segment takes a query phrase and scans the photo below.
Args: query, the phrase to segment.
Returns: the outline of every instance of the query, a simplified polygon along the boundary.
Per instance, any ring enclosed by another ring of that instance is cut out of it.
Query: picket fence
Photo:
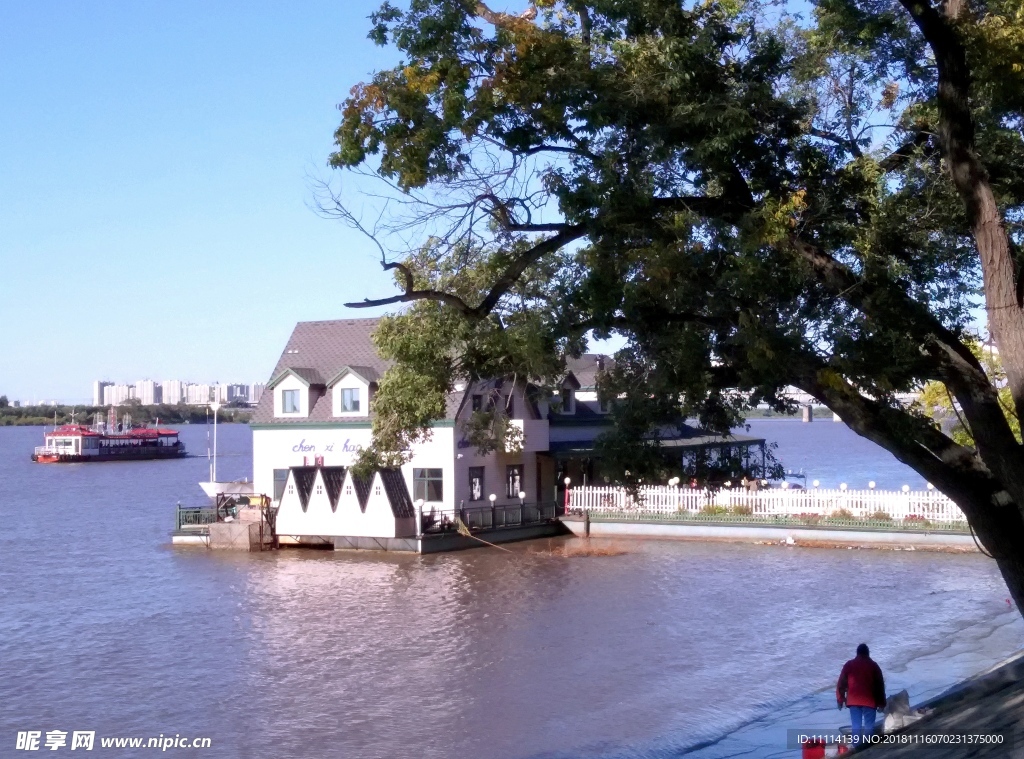
[[[894,520],[918,519],[949,523],[966,521],[964,514],[949,498],[936,490],[912,491],[805,489],[789,489],[773,488],[754,491],[743,489],[722,489],[714,491],[668,486],[641,487],[634,496],[624,488],[583,486],[570,488],[567,508],[574,512],[667,515],[723,509],[731,513],[765,517],[819,515],[823,517],[848,514],[854,518],[867,519],[883,514]]]

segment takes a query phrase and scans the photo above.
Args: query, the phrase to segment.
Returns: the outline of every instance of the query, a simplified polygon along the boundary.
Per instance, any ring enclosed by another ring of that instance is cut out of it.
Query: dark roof
[[[380,321],[376,318],[307,322],[299,322],[295,327],[271,375],[272,380],[290,368],[308,381],[318,392],[312,399],[309,417],[275,419],[273,408],[273,393],[265,392],[251,418],[254,423],[284,423],[337,421],[332,415],[330,397],[323,386],[347,366],[368,380],[375,381],[372,376],[366,376],[363,372],[379,378],[391,364],[378,356],[371,336]]]
[[[566,369],[579,381],[581,387],[589,390],[595,388],[597,383],[596,378],[603,365],[604,371],[610,371],[614,366],[614,360],[603,354],[584,354],[577,358],[566,358]]]
[[[307,510],[309,500],[318,467],[314,466],[304,466],[300,467],[292,467],[293,476],[299,495],[301,506],[304,512]]]
[[[354,473],[350,474],[357,496],[361,511],[365,512],[372,487],[373,479],[373,474],[368,477],[364,476],[359,476]]]
[[[415,510],[404,477],[399,469],[383,469],[379,472],[394,518],[411,518],[415,516]]]
[[[343,484],[346,471],[346,467],[336,466],[322,467],[321,471],[329,499],[332,510],[336,510]]]

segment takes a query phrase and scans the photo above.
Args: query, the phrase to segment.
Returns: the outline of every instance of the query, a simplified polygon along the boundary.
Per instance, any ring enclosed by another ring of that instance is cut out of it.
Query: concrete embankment
[[[567,516],[561,520],[573,534],[579,537],[612,538],[637,538],[784,544],[812,547],[853,547],[913,550],[930,550],[975,552],[979,549],[970,533],[902,529],[887,530],[788,524],[731,523],[698,522],[675,520],[646,520]]]
[[[869,747],[855,755],[872,759],[901,759],[905,757],[922,755],[932,759],[963,759],[967,757],[991,759],[1024,759],[1024,653],[1019,653],[989,671],[963,682],[944,694],[917,707],[929,711],[926,716],[903,729],[890,734],[891,743]]]

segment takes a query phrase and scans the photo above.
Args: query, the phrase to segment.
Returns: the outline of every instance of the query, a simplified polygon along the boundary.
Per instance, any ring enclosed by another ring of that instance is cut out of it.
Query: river
[[[831,692],[839,667],[864,640],[886,672],[889,692],[907,687],[914,701],[933,694],[1024,647],[1024,627],[992,562],[982,556],[621,540],[618,555],[565,557],[558,552],[567,539],[516,544],[510,553],[487,549],[427,557],[287,550],[252,554],[171,548],[169,538],[174,502],[200,502],[206,459],[60,466],[31,464],[28,453],[41,439],[40,428],[0,428],[0,756],[12,755],[17,731],[92,730],[100,737],[209,736],[213,747],[195,755],[218,757],[618,758],[796,756],[785,748],[785,728],[834,727],[845,722]],[[751,424],[779,440],[779,453],[800,449],[800,435],[821,435],[804,461],[785,465],[825,471],[826,448],[850,452],[841,424],[770,421]],[[250,475],[251,434],[245,426],[221,426],[220,476]],[[907,475],[875,449],[877,458],[831,474],[852,479],[859,472],[896,485]],[[191,451],[206,450],[204,426],[181,431]]]

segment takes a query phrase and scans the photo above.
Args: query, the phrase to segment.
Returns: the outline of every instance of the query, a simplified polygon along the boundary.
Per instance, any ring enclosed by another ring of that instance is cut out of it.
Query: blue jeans
[[[856,706],[849,706],[852,725],[852,734],[854,746],[859,746],[864,735],[870,735],[873,733],[876,714],[875,708]]]

